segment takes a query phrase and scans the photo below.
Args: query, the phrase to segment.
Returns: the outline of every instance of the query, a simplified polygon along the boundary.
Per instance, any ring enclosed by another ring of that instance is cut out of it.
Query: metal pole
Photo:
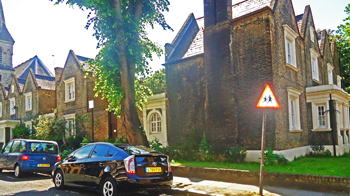
[[[334,120],[334,115],[335,113],[334,106],[332,98],[332,95],[330,94],[329,106],[330,122],[331,129],[332,135],[331,135],[333,143],[333,146],[334,156],[337,156],[336,153],[335,139],[334,130],[335,125]]]
[[[259,194],[262,195],[263,195],[263,181],[264,165],[264,155],[265,147],[266,131],[266,114],[264,110],[263,114],[262,129],[262,133],[261,150],[261,156],[260,173],[259,185],[260,189]]]
[[[92,142],[94,142],[94,108],[92,108]]]

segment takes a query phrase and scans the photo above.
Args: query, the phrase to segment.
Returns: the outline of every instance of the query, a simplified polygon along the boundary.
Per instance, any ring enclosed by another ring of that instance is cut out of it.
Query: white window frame
[[[66,137],[72,136],[76,136],[75,121],[76,114],[74,113],[75,114],[70,114],[62,116],[65,118],[66,122]]]
[[[319,106],[323,106],[325,107],[325,111],[328,111],[329,109],[329,105],[328,101],[316,101],[318,102],[313,102],[311,103],[312,107],[312,111],[313,127],[312,131],[331,131],[330,122],[329,112],[326,112],[325,115],[325,126],[320,126],[319,123],[319,119],[318,110]]]
[[[32,92],[27,93],[23,94],[25,95],[25,111],[31,111],[32,109],[32,102],[33,104],[32,97]]]
[[[333,74],[333,70],[334,68],[331,64],[327,63],[327,67],[328,79],[328,84],[334,84]]]
[[[287,25],[283,25],[284,31],[285,50],[286,65],[292,69],[296,71],[298,71],[297,67],[296,50],[296,39],[298,36],[298,34],[292,29]],[[290,51],[290,53],[291,57],[290,62],[288,57],[289,55],[288,51]],[[289,49],[288,44],[290,44],[291,48],[291,52]]]
[[[65,103],[75,101],[76,93],[75,88],[76,90],[75,85],[75,77],[71,77],[73,78],[70,78],[66,80],[64,80],[65,86]]]
[[[150,133],[154,134],[155,133],[161,133],[162,131],[162,116],[161,114],[157,112],[153,112],[150,117]],[[157,117],[159,117],[159,119],[156,119],[152,121],[152,119],[154,116]],[[160,127],[159,125],[158,123],[160,123]],[[152,128],[154,127],[155,129]]]
[[[2,117],[3,111],[3,107],[1,106],[3,106],[1,101],[0,104],[0,117]]]
[[[14,93],[14,85],[11,85],[11,93]]]
[[[10,115],[12,115],[16,114],[16,109],[14,108],[16,105],[15,98],[10,98],[9,100],[10,104],[9,105],[10,107],[9,112],[10,110]]]
[[[337,76],[337,86],[341,88],[342,86],[341,85],[342,77],[338,75]]]
[[[326,128],[326,105],[318,105],[317,108],[317,126],[320,128]],[[320,110],[322,107],[323,109],[320,112]],[[320,123],[322,120],[322,124]],[[320,119],[323,118],[325,119]]]
[[[315,40],[315,31],[313,27],[311,25],[310,28],[310,39],[314,44]]]
[[[290,132],[300,132],[302,131],[301,127],[300,116],[300,101],[299,103],[300,96],[302,93],[302,91],[300,91],[291,87],[287,87],[288,97],[288,102],[289,120],[289,128]]]
[[[312,79],[317,80],[315,81],[319,81],[319,71],[318,58],[320,55],[315,50],[311,48],[310,51],[311,61]],[[314,66],[313,64],[314,62]]]

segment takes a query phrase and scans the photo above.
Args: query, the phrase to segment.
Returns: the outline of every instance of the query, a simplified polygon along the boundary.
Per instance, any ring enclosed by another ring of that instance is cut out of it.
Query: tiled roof
[[[85,57],[84,57],[77,55],[76,56],[78,59],[81,65],[83,65],[83,71],[88,71],[86,70],[90,68],[90,64],[86,61],[90,60],[94,60],[93,59]]]
[[[296,16],[296,18],[299,30],[303,29],[302,28],[303,18],[304,14],[299,14],[301,15]]]
[[[269,8],[271,5],[271,1],[273,0],[245,0],[243,1],[233,5],[232,10],[232,18],[234,19],[239,17],[245,15],[263,8],[268,6]]]
[[[30,69],[32,69],[36,75],[37,74],[49,76],[53,76],[53,75],[50,71],[40,59],[36,56],[28,60],[14,68],[15,69],[15,73],[18,78],[26,79]]]
[[[22,79],[18,78],[18,82],[21,84],[25,84],[26,80],[24,79]]]
[[[40,85],[41,89],[50,90],[55,90],[55,81],[51,81],[43,79],[36,78],[36,81],[39,87]]]
[[[234,19],[266,7],[270,7],[271,5],[272,0],[244,0],[232,6],[232,18]],[[204,34],[203,36],[204,28],[204,17],[203,17],[196,19],[197,24],[199,28],[199,30],[196,36],[193,40],[192,43],[187,51],[183,57],[183,58],[187,58],[193,56],[204,53]],[[173,40],[176,40],[177,36],[176,38]]]
[[[203,17],[196,20],[197,24],[198,24],[199,30],[196,36],[193,41],[188,50],[184,56],[183,58],[185,58],[193,56],[200,54],[204,52],[204,45],[203,41],[204,37],[204,19]]]

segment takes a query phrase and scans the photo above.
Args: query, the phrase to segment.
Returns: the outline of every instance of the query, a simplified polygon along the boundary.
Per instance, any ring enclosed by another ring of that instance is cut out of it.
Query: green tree
[[[342,67],[343,71],[343,79],[345,87],[345,89],[349,94],[350,92],[350,42],[350,5],[349,3],[347,7],[346,5],[345,11],[348,16],[344,20],[345,24],[341,24],[338,28],[337,33],[337,45],[339,52]]]
[[[108,100],[110,110],[119,111],[123,125],[126,129],[129,142],[133,144],[139,144],[148,145],[148,141],[143,131],[140,120],[137,113],[137,107],[141,108],[140,104],[147,99],[147,94],[139,88],[141,84],[135,86],[136,75],[144,75],[149,73],[148,64],[147,60],[152,59],[152,53],[159,55],[162,53],[161,49],[153,42],[148,38],[145,29],[148,25],[152,27],[156,24],[161,25],[164,30],[171,29],[165,20],[163,12],[168,11],[169,0],[70,0],[49,0],[57,2],[56,4],[63,2],[70,5],[76,5],[84,10],[86,9],[91,11],[88,17],[86,28],[92,25],[95,31],[94,35],[98,40],[98,47],[101,49],[95,60],[89,63],[92,65],[88,71],[96,77],[95,86],[96,93],[101,93],[103,98]],[[135,96],[141,99],[136,101]]]
[[[24,123],[20,123],[22,124],[18,124],[13,128],[12,132],[13,136],[13,138],[17,139],[21,138],[19,139],[29,139],[30,135],[30,130],[26,127]]]
[[[153,94],[157,94],[161,93],[166,92],[166,78],[165,69],[164,69],[156,71],[152,76],[145,78],[141,80],[145,86],[149,88],[152,92]]]

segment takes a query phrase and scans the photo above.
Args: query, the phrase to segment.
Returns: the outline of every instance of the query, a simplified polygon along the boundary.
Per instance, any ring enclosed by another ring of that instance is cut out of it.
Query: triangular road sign
[[[269,86],[270,85],[267,85],[257,105],[257,107],[262,108],[279,108],[280,106],[271,89]]]

